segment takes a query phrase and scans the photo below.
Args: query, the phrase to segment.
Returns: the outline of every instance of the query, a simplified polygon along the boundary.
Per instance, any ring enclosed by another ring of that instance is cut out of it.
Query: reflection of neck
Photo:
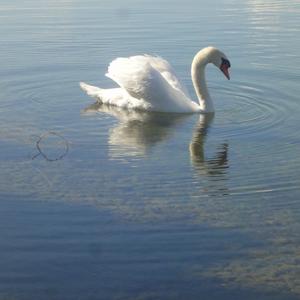
[[[199,101],[200,107],[203,112],[214,112],[214,106],[210,96],[208,90],[205,78],[205,68],[208,63],[207,56],[200,51],[194,58],[192,63],[191,72],[192,79],[194,87],[195,90]]]
[[[200,163],[200,164],[205,162],[204,148],[204,144],[207,133],[207,131],[214,117],[214,113],[210,113],[208,114],[204,114],[200,115],[200,117],[199,122],[195,131],[194,132],[192,140],[190,144],[190,153],[192,161],[196,163]]]
[[[199,115],[201,116],[198,124],[194,132],[192,140],[189,146],[190,151],[190,155],[191,161],[196,170],[201,171],[201,174],[209,175],[213,176],[220,175],[224,174],[224,170],[228,167],[227,155],[228,149],[228,144],[224,143],[219,146],[215,157],[209,159],[205,157],[205,152],[204,147],[205,141],[209,127],[214,117],[213,113]]]

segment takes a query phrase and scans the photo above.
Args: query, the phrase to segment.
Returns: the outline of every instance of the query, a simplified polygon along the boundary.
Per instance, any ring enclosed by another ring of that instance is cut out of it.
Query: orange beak
[[[221,67],[220,68],[220,69],[228,80],[230,80],[229,68],[228,64],[222,63]]]

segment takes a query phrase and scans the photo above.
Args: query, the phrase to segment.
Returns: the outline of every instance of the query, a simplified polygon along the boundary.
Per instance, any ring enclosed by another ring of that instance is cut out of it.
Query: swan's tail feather
[[[89,85],[83,82],[80,82],[80,88],[84,91],[90,96],[96,99],[98,103],[126,108],[133,109],[137,109],[150,110],[151,106],[150,104],[142,100],[136,99],[132,97],[128,94],[126,90],[119,88],[104,89]]]
[[[89,85],[83,82],[80,82],[80,86],[82,90],[86,92],[89,96],[99,98],[101,98],[101,95],[102,89],[91,85]]]

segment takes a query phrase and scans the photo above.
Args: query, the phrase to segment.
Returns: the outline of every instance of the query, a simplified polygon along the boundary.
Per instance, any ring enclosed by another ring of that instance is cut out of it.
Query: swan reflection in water
[[[108,142],[110,146],[109,153],[110,158],[121,158],[125,156],[130,156],[134,157],[147,155],[155,146],[169,138],[176,133],[176,129],[184,122],[191,117],[191,114],[172,114],[164,113],[144,112],[133,110],[126,110],[119,107],[109,106],[103,104],[95,103],[85,108],[84,113],[89,113],[102,112],[113,116],[119,120],[118,124],[110,130]],[[190,156],[191,162],[198,175],[203,176],[203,175],[216,177],[224,175],[228,166],[227,154],[228,152],[228,144],[224,143],[219,146],[215,155],[211,158],[207,158],[205,154],[205,142],[209,128],[214,118],[214,114],[203,114],[199,115],[199,121],[195,127],[189,147]]]
[[[110,106],[103,104],[95,103],[85,108],[84,113],[101,112],[114,116],[119,122],[116,126],[110,129],[108,142],[109,146],[109,154],[110,158],[113,158],[145,156],[154,148],[154,146],[168,139],[177,131],[174,129],[184,122],[191,114],[178,114],[162,113],[146,112],[134,110],[126,110],[126,109],[114,106]]]
[[[204,148],[205,144],[205,140],[207,136],[209,128],[214,118],[214,114],[206,114],[204,115],[200,115],[199,121],[194,130],[192,139],[189,146],[191,160],[194,167],[198,172],[207,175],[213,176],[217,176],[225,173],[228,166],[228,143],[223,143],[218,146],[216,154],[211,158],[206,157]]]

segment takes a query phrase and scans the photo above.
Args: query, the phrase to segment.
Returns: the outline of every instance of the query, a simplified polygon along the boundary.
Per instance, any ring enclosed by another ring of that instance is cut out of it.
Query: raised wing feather
[[[105,75],[119,84],[123,88],[133,97],[138,99],[142,99],[154,105],[155,100],[159,101],[168,99],[171,97],[177,96],[187,97],[187,93],[176,76],[168,62],[159,57],[145,55],[143,56],[135,56],[127,58],[118,58],[111,62],[108,68],[108,73]]]
[[[161,73],[161,74],[173,88],[179,91],[184,94],[187,98],[189,98],[189,94],[187,90],[184,85],[182,85],[175,72],[169,63],[161,57],[157,56],[144,55],[143,57],[148,60],[151,65]]]

